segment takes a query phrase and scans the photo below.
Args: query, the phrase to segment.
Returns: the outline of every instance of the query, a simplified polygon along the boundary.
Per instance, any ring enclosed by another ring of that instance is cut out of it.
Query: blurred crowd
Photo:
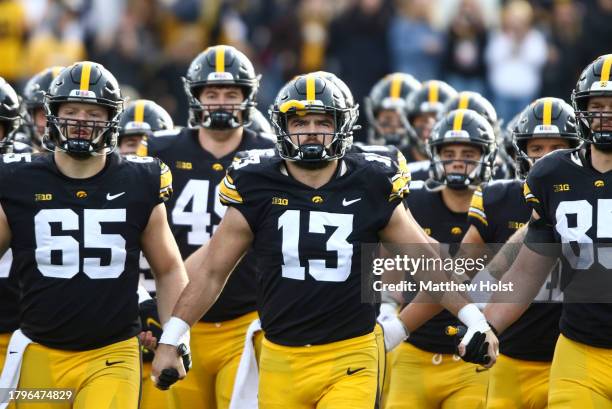
[[[188,110],[181,80],[194,56],[210,45],[221,43],[232,45],[246,53],[262,75],[259,105],[264,112],[282,85],[296,74],[323,69],[335,73],[347,83],[360,103],[376,81],[388,73],[397,71],[409,73],[419,80],[443,79],[459,90],[478,91],[493,102],[501,118],[508,120],[529,102],[542,95],[568,98],[581,68],[601,54],[609,52],[612,38],[612,0],[279,0],[0,0],[0,75],[20,89],[30,76],[51,65],[68,65],[77,60],[88,59],[102,63],[118,78],[126,95],[154,100],[168,110],[178,126],[186,124]]]

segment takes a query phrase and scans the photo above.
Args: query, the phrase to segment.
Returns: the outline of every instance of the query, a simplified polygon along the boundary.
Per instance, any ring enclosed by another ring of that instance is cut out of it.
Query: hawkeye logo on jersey
[[[220,171],[224,170],[224,169],[223,165],[219,163],[216,163],[212,165],[212,169],[216,171]]]
[[[603,180],[597,180],[594,182],[594,186],[598,188],[606,186],[605,185],[605,184]]]
[[[312,197],[312,199],[311,199],[313,203],[322,203],[324,200],[322,196],[317,195],[317,196]]]
[[[451,229],[451,234],[455,235],[459,235],[462,234],[462,229],[460,227],[456,226]]]
[[[37,193],[33,196],[35,196],[35,201],[49,201],[53,200],[53,195],[49,193]]]
[[[557,185],[553,185],[554,192],[557,192],[570,191],[570,185],[568,184],[555,184]]]
[[[88,195],[87,192],[83,191],[77,191],[75,194],[77,198],[82,199],[87,198]]]
[[[192,170],[193,168],[192,164],[191,162],[177,161],[176,163],[176,167],[177,169],[188,170]]]
[[[284,198],[274,197],[272,199],[272,204],[275,205],[287,206],[288,204],[288,199]]]

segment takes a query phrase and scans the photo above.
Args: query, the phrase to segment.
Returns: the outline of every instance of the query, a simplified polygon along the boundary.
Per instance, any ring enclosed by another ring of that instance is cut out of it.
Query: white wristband
[[[478,332],[485,332],[491,329],[484,315],[478,308],[475,304],[467,304],[459,310],[457,316],[468,328]]]
[[[173,316],[164,324],[163,328],[163,332],[158,343],[168,344],[170,345],[177,346],[182,343],[189,343],[189,332],[190,326],[186,322],[179,318]]]

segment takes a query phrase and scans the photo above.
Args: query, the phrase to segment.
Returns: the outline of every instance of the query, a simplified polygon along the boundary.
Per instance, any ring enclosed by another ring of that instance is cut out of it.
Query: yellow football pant
[[[496,363],[490,371],[489,385],[486,409],[545,409],[547,405],[550,367],[550,362],[529,361],[516,359],[500,354]]]
[[[6,357],[8,344],[10,339],[11,335],[10,333],[1,333],[0,336],[0,374],[5,363],[4,362]]]
[[[138,339],[136,337],[93,350],[83,351],[68,351],[49,348],[38,344],[30,344],[25,351],[19,384],[19,389],[61,388],[72,389],[74,393],[74,402],[42,403],[18,401],[16,407],[21,409],[136,409],[139,405],[141,381],[141,371],[140,348]]]
[[[549,409],[607,409],[612,408],[612,349],[592,347],[569,339],[560,334],[556,346],[550,376]]]
[[[410,409],[414,408],[425,409],[431,408],[454,409],[480,409],[485,407],[488,379],[488,370],[484,370],[478,366],[461,361],[458,357],[448,354],[436,354],[422,350],[408,343],[402,342],[391,355],[392,373],[388,396],[385,409]]]
[[[8,343],[9,343],[11,335],[13,334],[10,333],[1,333],[0,336],[0,372],[1,374],[3,368],[7,352]],[[9,409],[14,409],[14,403],[9,403],[8,408]]]
[[[192,327],[190,344],[192,353],[193,366],[186,378],[172,386],[169,391],[169,407],[175,409],[191,409],[195,408],[218,409],[228,409],[231,398],[235,377],[244,345],[247,330],[252,321],[258,318],[257,312],[253,312],[237,318],[219,323],[211,323],[199,322]],[[255,344],[256,354],[258,354],[263,336],[260,331],[255,337]]]
[[[374,409],[377,402],[379,375],[379,364],[381,351],[379,343],[382,339],[373,332],[367,335],[322,345],[295,347],[278,345],[264,339],[261,352],[260,365],[259,409]]]
[[[161,390],[157,388],[151,379],[152,365],[151,361],[143,363],[142,392],[141,409],[169,409],[169,404],[168,399],[169,393]]]

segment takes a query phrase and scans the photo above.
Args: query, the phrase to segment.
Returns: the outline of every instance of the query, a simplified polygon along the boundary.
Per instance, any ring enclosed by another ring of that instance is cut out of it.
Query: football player
[[[476,112],[485,118],[493,128],[495,135],[499,134],[499,123],[496,111],[488,100],[478,93],[469,91],[463,91],[449,98],[444,104],[438,114],[438,119],[442,118],[452,111],[458,109],[468,109]],[[426,180],[430,179],[430,173],[431,165],[430,160],[423,160],[409,165],[413,180]]]
[[[168,203],[170,225],[184,259],[208,241],[217,228],[226,210],[218,201],[219,184],[238,152],[254,149],[270,149],[274,147],[273,141],[245,127],[251,120],[250,115],[254,106],[260,80],[249,59],[234,47],[220,45],[209,48],[197,56],[191,63],[184,82],[190,106],[190,126],[174,133],[148,140],[148,154],[159,158],[170,166],[174,177],[175,196]],[[255,261],[249,254],[239,265],[216,303],[194,327],[191,336],[193,367],[188,379],[170,391],[171,404],[177,408],[192,407],[227,408],[232,394],[235,375],[243,348],[245,335],[250,323],[257,318],[256,307],[256,284]]]
[[[427,143],[432,129],[438,118],[444,110],[444,104],[458,93],[452,87],[443,81],[431,80],[423,83],[421,89],[417,90],[409,95],[406,104],[407,116],[409,124],[408,132],[409,144],[409,149],[403,152],[409,164],[409,168],[412,176],[412,180],[425,180],[429,178],[429,170],[430,166],[427,148]]]
[[[143,138],[152,138],[155,132],[172,130],[174,126],[172,119],[166,110],[153,101],[143,99],[139,99],[129,103],[121,114],[119,122],[119,127],[118,146],[121,154],[136,154],[138,149],[141,145]]]
[[[17,284],[13,278],[9,276],[12,259],[11,253],[7,251],[0,261],[0,368],[2,368],[10,335],[18,326],[19,309],[18,306],[18,291]],[[14,141],[14,134],[19,124],[20,116],[19,100],[17,94],[10,85],[4,79],[0,78],[0,153],[4,154],[13,152],[16,144],[18,152],[27,151],[28,147]]]
[[[23,106],[25,123],[21,132],[35,151],[40,152],[49,150],[43,146],[43,140],[47,123],[46,113],[44,106],[44,97],[47,92],[52,81],[61,71],[65,67],[59,66],[55,66],[46,69],[38,73],[28,80],[23,91]],[[45,144],[49,141],[44,141]]]
[[[368,140],[371,145],[392,145],[403,151],[409,148],[408,131],[406,112],[406,100],[411,93],[421,88],[421,84],[409,74],[399,73],[394,73],[386,76],[380,80],[374,85],[365,101],[365,111],[368,122]]]
[[[500,335],[500,355],[498,363],[491,371],[488,391],[487,408],[531,408],[547,408],[548,378],[555,344],[559,333],[558,326],[562,304],[550,303],[555,298],[553,292],[559,281],[558,273],[548,279],[543,292],[536,300],[544,302],[532,304],[521,318]],[[575,148],[579,145],[573,108],[559,98],[542,98],[533,102],[521,113],[514,130],[514,149],[517,153],[517,173],[524,178],[533,164],[544,155],[559,149]],[[504,243],[520,228],[528,222],[532,210],[522,197],[524,179],[496,180],[478,189],[474,194],[469,213],[470,227],[462,242],[477,250],[487,243]],[[521,241],[525,235],[520,234],[513,242]],[[516,243],[509,251],[519,248]]]
[[[25,153],[33,151],[28,146],[20,142],[15,142],[15,134],[21,120],[20,109],[20,104],[18,96],[14,89],[4,79],[0,77],[0,153]]]
[[[220,200],[229,207],[219,227],[203,251],[204,257],[177,305],[167,331],[176,338],[211,307],[235,265],[251,246],[257,256],[258,306],[265,335],[260,358],[259,407],[263,409],[278,408],[372,408],[376,405],[380,349],[374,331],[377,309],[367,290],[362,297],[362,244],[368,243],[429,243],[428,238],[406,211],[401,200],[408,188],[409,176],[388,158],[370,153],[346,155],[354,119],[339,89],[323,77],[313,74],[294,78],[279,92],[271,111],[277,135],[277,154],[271,157],[253,154],[232,166],[220,185]],[[481,331],[492,344],[490,353],[493,358],[496,341],[476,306],[466,303],[459,293],[447,293],[443,302],[469,324],[471,335]],[[408,335],[401,322],[396,318],[383,323],[385,344],[389,351]],[[170,360],[173,349],[160,342],[153,365],[154,374],[177,363]],[[426,255],[437,256],[428,245],[422,245]],[[394,254],[396,245],[388,244],[387,248]]]
[[[138,309],[138,259],[141,248],[156,274],[160,317],[164,323],[187,280],[180,254],[167,223],[164,202],[171,193],[172,176],[168,168],[156,158],[130,156],[123,157],[115,153],[118,119],[123,103],[116,78],[101,65],[85,61],[66,68],[54,79],[45,98],[49,137],[56,147],[53,153],[4,155],[0,167],[0,249],[3,254],[10,245],[13,253],[13,269],[20,288],[20,329],[12,336],[34,342],[21,351],[11,341],[7,361],[22,358],[18,389],[66,388],[74,391],[73,401],[56,407],[88,408],[138,408],[141,382]],[[175,346],[173,356],[177,378],[186,375],[181,356],[188,348],[182,345],[180,353]],[[38,408],[35,401],[19,401],[18,408]]]
[[[612,83],[609,78],[612,67],[612,53],[600,57],[586,67],[580,76],[572,95],[578,134],[586,143],[585,149],[561,150],[552,153],[537,161],[529,173],[524,188],[525,199],[533,209],[524,243],[516,259],[504,279],[515,282],[515,292],[534,294],[545,280],[550,268],[559,255],[563,263],[563,304],[560,322],[560,335],[557,341],[550,371],[548,402],[548,408],[612,408],[612,373],[609,366],[612,361],[612,326],[609,319],[612,313],[609,294],[611,289],[609,247],[612,222],[612,189]],[[496,328],[504,329],[515,320],[526,306],[519,304],[500,304],[491,302],[484,311]],[[560,251],[545,244],[560,243]]]
[[[490,179],[496,151],[494,131],[488,120],[474,111],[466,109],[458,109],[447,113],[434,127],[428,142],[428,147],[432,160],[432,184],[421,181],[412,182],[410,186],[411,192],[405,201],[417,222],[424,228],[425,232],[441,243],[450,244],[450,256],[456,253],[458,245],[468,228],[467,215],[473,191],[482,183]],[[456,348],[454,339],[445,335],[446,326],[455,325],[456,319],[447,311],[443,311],[423,325],[393,352],[391,360],[392,374],[387,405],[387,409],[460,407],[465,408],[484,408],[488,376],[472,364],[464,362],[454,355]]]

